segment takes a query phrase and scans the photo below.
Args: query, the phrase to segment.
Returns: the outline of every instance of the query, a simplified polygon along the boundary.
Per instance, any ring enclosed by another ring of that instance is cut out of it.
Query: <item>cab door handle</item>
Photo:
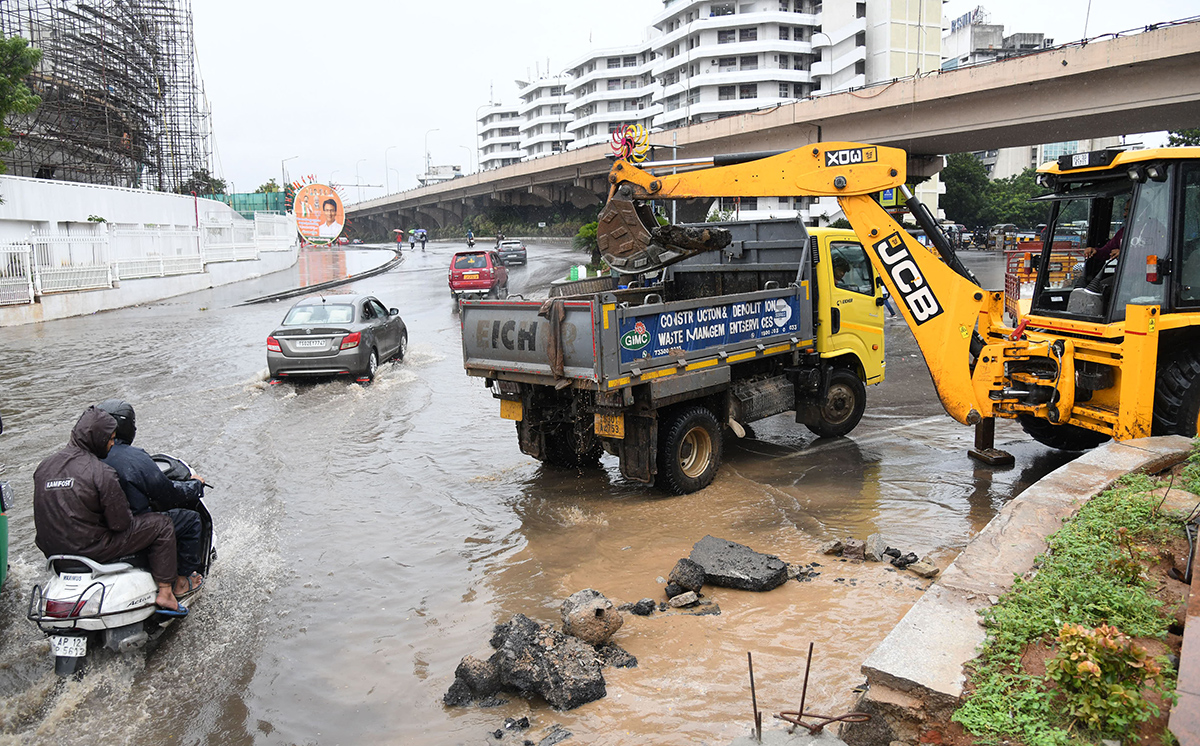
[[[831,307],[831,334],[836,334],[840,332],[840,309],[836,307]]]

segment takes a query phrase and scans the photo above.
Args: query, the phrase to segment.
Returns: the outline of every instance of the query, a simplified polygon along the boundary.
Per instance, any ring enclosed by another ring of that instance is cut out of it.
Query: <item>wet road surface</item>
[[[754,651],[759,706],[769,714],[796,707],[808,641],[817,644],[808,699],[818,711],[848,709],[862,660],[921,593],[926,582],[881,565],[846,563],[816,554],[825,540],[881,532],[892,546],[928,556],[943,567],[1010,498],[1067,459],[1030,441],[1012,423],[999,422],[997,444],[1015,454],[1016,466],[990,469],[965,457],[974,433],[944,416],[917,348],[903,322],[888,321],[887,382],[869,390],[864,421],[848,438],[820,441],[785,414],[754,424],[755,438],[733,443],[714,485],[698,494],[669,498],[622,480],[610,455],[597,470],[578,472],[543,466],[519,452],[514,431],[480,381],[462,374],[458,319],[445,284],[448,259],[462,245],[431,243],[426,253],[408,251],[397,270],[348,286],[400,309],[411,335],[406,361],[383,366],[375,384],[266,385],[264,339],[292,302],[236,308],[237,301],[297,285],[299,269],[141,307],[0,331],[1,461],[19,504],[11,512],[11,573],[0,599],[0,743],[249,744],[483,744],[506,717],[529,715],[534,727],[521,737],[536,741],[556,722],[576,734],[571,743],[721,744],[747,732],[750,723],[745,653]],[[42,578],[44,561],[33,545],[31,474],[39,461],[65,443],[71,426],[88,403],[122,397],[138,409],[138,446],[183,456],[216,487],[206,499],[216,522],[219,557],[190,618],[172,628],[149,654],[100,657],[80,681],[58,681],[44,637],[23,619],[30,587]],[[663,578],[705,533],[737,541],[796,563],[819,562],[819,576],[763,594],[706,588],[722,614],[629,616],[615,640],[639,659],[638,668],[606,671],[608,697],[564,714],[518,698],[497,709],[445,708],[440,702],[463,655],[486,655],[492,626],[518,613],[556,624],[562,598],[589,586],[620,602],[662,597]],[[547,283],[581,257],[561,244],[530,242],[528,266],[511,268],[510,290],[544,295]],[[999,258],[965,255],[986,285],[999,287]]]

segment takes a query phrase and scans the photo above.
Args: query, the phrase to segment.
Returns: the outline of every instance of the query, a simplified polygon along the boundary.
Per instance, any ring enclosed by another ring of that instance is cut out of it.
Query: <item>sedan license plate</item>
[[[604,437],[619,439],[625,438],[623,414],[606,414],[596,413],[594,416],[594,434]]]
[[[474,280],[479,278],[479,273],[464,273],[463,279],[468,280]]]
[[[294,346],[297,348],[320,348],[325,346],[325,341],[318,339],[302,339],[295,341]]]
[[[82,636],[63,636],[62,635],[49,637],[54,656],[71,657],[82,657],[86,655],[87,645],[86,637]]]

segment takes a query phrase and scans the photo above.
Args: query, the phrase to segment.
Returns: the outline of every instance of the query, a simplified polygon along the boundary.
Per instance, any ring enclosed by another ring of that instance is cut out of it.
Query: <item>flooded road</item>
[[[714,485],[698,494],[669,498],[621,479],[610,455],[598,470],[579,472],[543,466],[518,451],[514,429],[480,381],[462,372],[458,318],[445,284],[449,256],[463,246],[435,242],[390,272],[349,286],[399,308],[410,332],[410,350],[403,363],[384,365],[373,386],[338,381],[302,386],[265,384],[265,338],[291,303],[235,307],[238,301],[296,285],[299,269],[137,308],[1,330],[0,462],[16,488],[17,505],[11,512],[11,573],[0,600],[0,743],[245,744],[484,744],[507,717],[529,715],[534,727],[503,742],[538,741],[554,723],[567,727],[578,744],[723,744],[750,726],[745,651],[754,652],[759,706],[767,715],[796,707],[808,641],[817,644],[808,698],[819,711],[849,708],[862,661],[920,594],[925,582],[878,564],[845,563],[816,554],[825,540],[882,532],[890,545],[947,563],[1007,500],[1067,459],[1028,440],[1012,423],[999,422],[997,444],[1015,453],[1016,466],[991,469],[966,458],[973,432],[944,416],[914,342],[902,322],[888,321],[887,382],[869,390],[864,422],[848,438],[820,441],[784,414],[754,425],[756,438],[733,443]],[[174,627],[150,653],[100,658],[80,681],[58,681],[44,637],[23,619],[30,587],[42,578],[44,560],[33,545],[32,470],[63,443],[86,405],[110,397],[127,398],[138,410],[138,447],[182,455],[215,487],[206,498],[216,523],[219,556],[190,618]],[[593,587],[617,602],[662,598],[663,579],[706,533],[743,543],[795,563],[819,562],[820,576],[763,594],[706,588],[722,614],[629,616],[615,640],[640,660],[638,668],[606,671],[608,697],[566,713],[520,699],[492,709],[443,707],[441,700],[463,655],[487,655],[492,626],[518,613],[555,624],[563,597]],[[528,266],[511,268],[511,292],[541,291],[581,256],[563,245],[530,243]],[[998,286],[999,258],[966,255],[987,285]]]

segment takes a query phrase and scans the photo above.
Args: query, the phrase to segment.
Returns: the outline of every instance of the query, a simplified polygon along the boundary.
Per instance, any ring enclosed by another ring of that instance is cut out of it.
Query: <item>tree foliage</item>
[[[272,176],[269,181],[259,186],[255,191],[255,193],[276,193],[281,191],[280,187]]]
[[[1200,146],[1200,128],[1187,129],[1168,131],[1168,146],[1172,147],[1189,146]]]
[[[200,194],[224,194],[227,190],[226,181],[211,174],[207,169],[202,168],[194,171],[191,177],[180,185],[176,191],[181,194],[195,193]]]
[[[10,115],[32,113],[40,104],[42,99],[32,93],[25,81],[41,59],[41,51],[29,48],[26,40],[20,37],[5,38],[0,34],[0,153],[11,152],[15,147],[7,121]],[[5,163],[0,162],[0,174],[6,171]]]
[[[988,180],[985,166],[970,153],[951,154],[941,175],[947,191],[939,201],[948,219],[969,226],[989,226],[1001,223],[1012,223],[1023,229],[1031,229],[1046,219],[1047,211],[1045,204],[1029,201],[1045,191],[1035,183],[1035,169],[1028,168],[1020,174],[1003,179]]]

